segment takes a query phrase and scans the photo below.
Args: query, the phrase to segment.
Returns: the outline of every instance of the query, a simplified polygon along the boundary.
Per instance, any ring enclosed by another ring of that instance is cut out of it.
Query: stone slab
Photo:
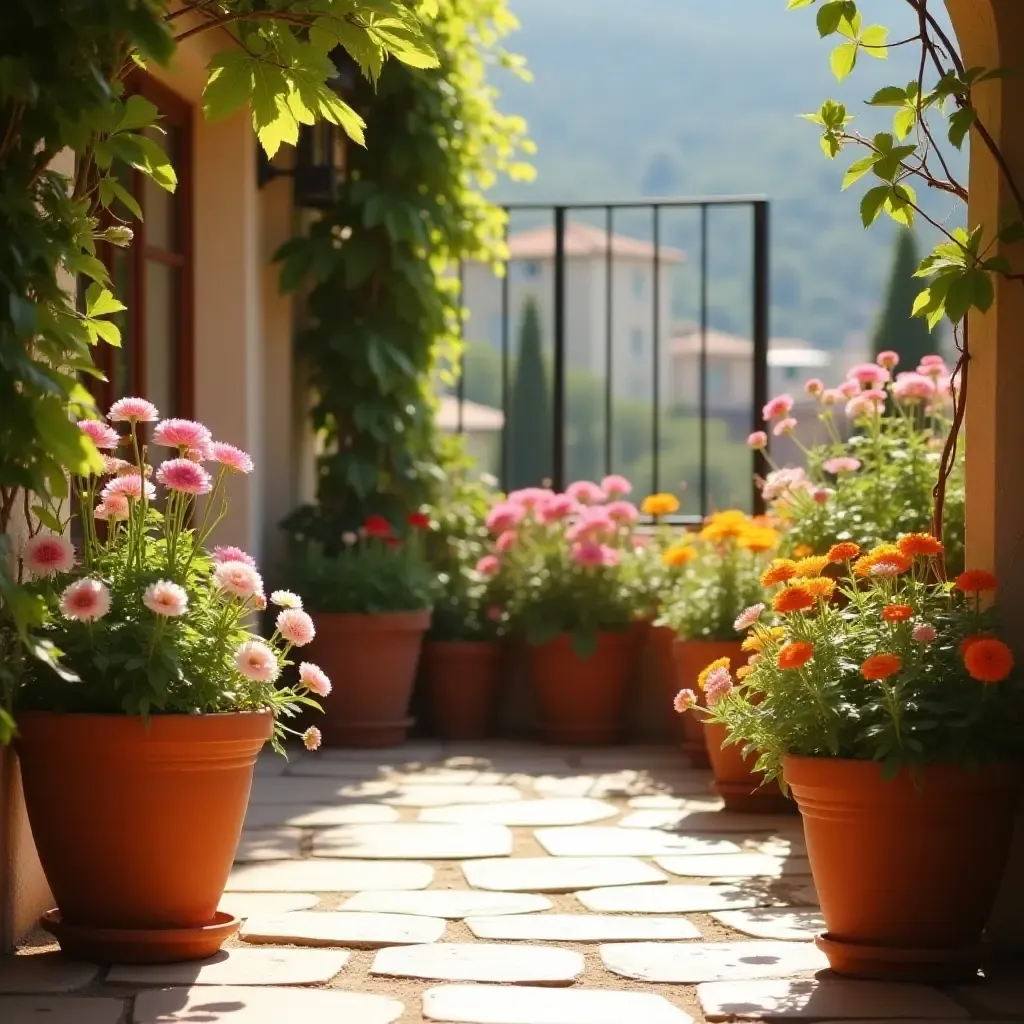
[[[799,857],[781,858],[759,853],[734,853],[718,855],[675,855],[659,856],[655,858],[657,865],[672,874],[687,877],[734,878],[768,877],[772,878],[805,877],[811,874],[808,859]]]
[[[0,994],[38,994],[45,995],[71,992],[86,987],[96,976],[99,969],[96,965],[70,960],[57,952],[42,952],[0,958]]]
[[[812,943],[800,942],[749,942],[694,943],[619,943],[602,945],[599,950],[605,968],[623,977],[658,983],[689,984],[757,978],[779,978],[828,969],[828,959]]]
[[[234,869],[229,877],[226,889],[232,892],[307,892],[355,892],[367,889],[426,889],[433,879],[434,871],[429,865],[413,862],[399,862],[303,860],[240,866]]]
[[[481,770],[473,767],[431,767],[424,770],[415,771],[395,770],[389,777],[398,785],[432,785],[436,786],[465,785],[472,786],[514,784],[515,774],[504,771]]]
[[[646,917],[612,916],[593,914],[536,914],[534,915],[467,918],[465,922],[476,938],[503,941],[539,941],[587,943],[596,942],[673,941],[699,939],[702,933],[684,917]]]
[[[320,901],[317,895],[305,893],[286,893],[269,892],[265,893],[226,893],[221,898],[218,909],[243,919],[253,916],[275,915],[288,912],[308,910],[316,906]]]
[[[243,831],[234,859],[235,863],[248,863],[273,860],[288,860],[300,857],[301,831],[291,828],[280,828],[255,831]]]
[[[133,1024],[281,1024],[286,1021],[306,1024],[393,1024],[404,1014],[404,1006],[400,1001],[384,996],[336,990],[317,990],[286,988],[215,987],[173,988],[139,993],[136,999]]]
[[[475,824],[490,823],[516,827],[582,825],[615,817],[619,812],[615,806],[604,801],[584,797],[580,798],[556,798],[533,800],[525,799],[517,802],[477,805],[467,805],[425,809],[420,812],[420,821]]]
[[[628,829],[616,827],[582,826],[574,827],[537,829],[534,836],[547,852],[556,857],[621,856],[649,857],[668,853],[701,854],[737,854],[742,852],[741,847],[732,841],[708,836],[685,836],[662,832],[654,829]]]
[[[244,828],[248,830],[288,826],[298,828],[313,828],[330,827],[351,824],[386,823],[399,821],[399,812],[391,806],[371,803],[354,803],[337,805],[308,803],[304,804],[281,803],[277,804],[250,804],[246,814]]]
[[[710,775],[702,777],[681,776],[664,779],[660,776],[656,779],[644,772],[631,770],[609,773],[555,774],[537,776],[533,780],[533,786],[536,792],[545,796],[607,798],[627,798],[669,791],[675,795],[707,795]]]
[[[1010,977],[997,977],[980,985],[960,986],[950,991],[965,1004],[974,1008],[975,1012],[1000,1016],[1005,1016],[1018,1021],[1024,1020],[1024,981]]]
[[[579,989],[552,990],[548,988],[508,987],[481,985],[447,985],[428,989],[423,995],[423,1014],[427,1019],[456,1024],[623,1024],[628,1021],[643,1024],[693,1024],[693,1018],[660,996],[650,993]]]
[[[819,899],[814,884],[800,887],[793,895],[793,899],[800,903],[815,906],[819,906]]]
[[[658,793],[633,797],[628,800],[628,806],[633,809],[640,810],[679,810],[713,812],[724,809],[724,802],[719,798],[713,797],[709,794],[703,795],[681,796],[668,793]]]
[[[324,778],[283,776],[270,778],[258,777],[254,779],[248,804],[334,804],[376,801],[396,793],[396,787],[389,782],[377,780],[365,781]]]
[[[426,890],[422,891],[370,891],[357,893],[342,904],[342,910],[396,914],[408,914],[457,920],[473,916],[486,916],[491,917],[541,912],[552,908],[551,900],[539,895],[516,893],[493,893],[474,890]]]
[[[826,930],[825,922],[819,911],[811,909],[783,908],[758,908],[754,909],[739,909],[713,912],[712,917],[724,926],[756,938],[789,941],[811,940]]]
[[[469,804],[486,804],[522,800],[522,794],[517,788],[507,785],[470,786],[450,785],[407,785],[400,787],[395,787],[395,791],[382,797],[382,802],[398,807],[408,807],[421,808]]]
[[[381,778],[381,765],[364,761],[349,761],[312,757],[301,759],[289,765],[285,773],[290,778],[317,778],[359,780],[373,780]]]
[[[273,752],[268,753],[264,752],[258,756],[254,769],[255,777],[274,777],[284,775],[289,764],[285,758]]]
[[[114,983],[171,986],[216,985],[262,986],[326,984],[346,966],[350,953],[340,950],[318,949],[264,949],[232,948],[202,961],[164,964],[132,965],[114,965],[107,974],[107,982]]]
[[[833,979],[794,979],[790,980],[729,981],[700,984],[697,991],[705,1016],[709,1021],[740,1020],[766,1021],[789,1020],[814,1020],[871,1021],[913,1019],[918,1024],[925,1024],[918,1018],[930,1018],[935,1021],[966,1019],[971,1015],[948,996],[933,988],[913,984]]]
[[[125,1008],[123,1000],[108,998],[77,997],[17,996],[0,996],[0,1020],[5,1024],[120,1024]]]
[[[505,826],[491,824],[473,825],[414,823],[348,825],[315,833],[313,844],[314,856],[327,858],[404,860],[408,859],[443,860],[509,856],[512,852],[513,842],[512,832]]]
[[[377,952],[370,970],[370,974],[444,981],[472,981],[510,984],[563,986],[572,984],[584,971],[584,959],[580,953],[553,947],[536,947],[483,943],[448,943],[428,945],[392,947]]]
[[[429,943],[442,940],[447,923],[441,918],[396,914],[318,911],[305,911],[249,919],[240,929],[240,938],[247,943],[307,946],[336,946],[354,949],[376,949],[388,946]]]
[[[604,747],[589,749],[583,748],[576,753],[576,762],[584,769],[614,770],[626,769],[682,771],[686,769],[686,758],[676,746],[664,746],[645,745],[639,746]]]
[[[620,885],[654,884],[666,882],[666,876],[641,860],[627,857],[561,858],[529,857],[484,861],[463,862],[462,869],[468,883],[475,888],[509,892],[562,893],[591,888]]]
[[[627,828],[660,829],[680,834],[733,833],[755,836],[766,834],[780,834],[801,833],[800,819],[796,816],[743,814],[725,811],[699,810],[676,811],[672,810],[639,810],[627,815],[620,823],[620,827]]]
[[[577,900],[587,909],[594,912],[636,914],[696,913],[741,908],[754,908],[769,901],[759,894],[742,889],[722,886],[669,884],[665,886],[622,886],[592,889],[574,894]]]

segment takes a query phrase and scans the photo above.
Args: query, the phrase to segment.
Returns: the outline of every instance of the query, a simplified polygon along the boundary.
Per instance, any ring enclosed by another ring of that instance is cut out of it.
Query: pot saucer
[[[68,924],[62,921],[59,908],[43,913],[39,921],[40,926],[55,937],[66,955],[74,959],[103,963],[133,964],[177,962],[205,959],[217,953],[225,941],[239,929],[241,921],[238,917],[219,911],[209,925],[192,928],[146,929],[102,928]]]
[[[815,938],[815,944],[827,957],[833,971],[840,976],[859,979],[938,984],[961,983],[975,979],[983,959],[983,947],[979,945],[951,949],[933,948],[918,949],[840,942],[823,933]]]

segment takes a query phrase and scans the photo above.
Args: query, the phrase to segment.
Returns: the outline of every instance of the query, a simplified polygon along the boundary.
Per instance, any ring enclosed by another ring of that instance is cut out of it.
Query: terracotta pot
[[[707,743],[707,750],[714,776],[712,791],[721,796],[727,810],[745,813],[777,814],[798,811],[793,801],[785,796],[776,782],[765,782],[763,774],[752,770],[757,757],[742,755],[743,743],[726,745],[727,727],[719,723],[705,722],[703,726]]]
[[[499,685],[505,646],[501,641],[427,641],[423,648],[423,674],[426,685],[435,735],[444,740],[478,740],[487,736]]]
[[[906,770],[886,781],[878,763],[842,759],[786,757],[783,772],[801,811],[812,872],[828,931],[817,940],[836,972],[850,977],[929,982],[951,982],[973,977],[981,964],[980,938],[997,893],[1010,848],[1014,814],[1021,794],[1022,772],[1019,764],[999,763],[973,771],[954,765],[924,765],[915,780]]]
[[[730,657],[733,672],[747,660],[741,649],[741,641],[689,640],[677,640],[673,648],[676,668],[676,690],[690,688],[697,694],[700,705],[704,707],[704,696],[697,683],[698,674],[712,662],[723,657]],[[682,749],[689,756],[691,767],[706,768],[711,767],[704,724],[699,714],[685,713],[679,717],[683,732]]]
[[[58,907],[41,921],[70,956],[103,962],[154,962],[202,958],[214,954],[240,923],[217,909],[234,858],[247,805],[256,756],[274,728],[271,713],[152,716],[148,722],[133,716],[20,712],[15,746],[20,762],[29,819],[42,866]]]
[[[589,658],[581,658],[572,648],[570,635],[563,634],[546,644],[529,647],[529,666],[537,697],[542,738],[552,743],[592,745],[615,742],[620,739],[624,728],[626,688],[629,676],[635,665],[636,641],[630,631],[599,633],[596,651]]]
[[[430,623],[430,610],[371,614],[321,613],[315,615],[316,638],[303,652],[304,658],[321,666],[334,683],[331,695],[320,700],[324,711],[323,720],[316,723],[322,732],[324,745],[366,748],[385,748],[402,744],[413,721],[408,713],[424,634]]]

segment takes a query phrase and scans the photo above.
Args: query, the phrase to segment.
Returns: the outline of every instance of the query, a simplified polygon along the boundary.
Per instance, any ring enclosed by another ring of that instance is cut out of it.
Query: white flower
[[[225,561],[217,564],[213,574],[215,582],[220,589],[242,599],[247,599],[263,592],[263,581],[258,572],[251,566],[241,561]]]
[[[304,662],[299,665],[300,682],[311,692],[319,696],[328,696],[331,691],[331,684],[328,677],[319,666],[311,663]]]
[[[156,614],[165,617],[177,617],[183,615],[188,609],[188,596],[186,590],[181,586],[170,581],[162,580],[149,585],[144,593],[143,602],[147,608]]]
[[[302,609],[303,606],[301,597],[294,593],[286,590],[275,590],[270,597],[270,602],[279,607],[291,609]]]

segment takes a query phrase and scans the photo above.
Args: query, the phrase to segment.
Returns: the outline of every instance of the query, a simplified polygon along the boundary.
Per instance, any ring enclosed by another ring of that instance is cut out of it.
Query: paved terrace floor
[[[470,745],[415,743],[396,751],[331,751],[260,760],[240,850],[222,907],[246,919],[241,933],[216,959],[200,964],[100,968],[64,960],[41,932],[0,965],[0,1023],[5,1024],[341,1024],[681,1024],[727,1020],[942,1024],[964,1021],[1024,1021],[1024,980],[1008,977],[950,990],[838,980],[811,940],[822,929],[797,816],[761,817],[726,813],[708,793],[709,774],[688,770],[675,750],[643,748],[576,750],[496,742]]]

